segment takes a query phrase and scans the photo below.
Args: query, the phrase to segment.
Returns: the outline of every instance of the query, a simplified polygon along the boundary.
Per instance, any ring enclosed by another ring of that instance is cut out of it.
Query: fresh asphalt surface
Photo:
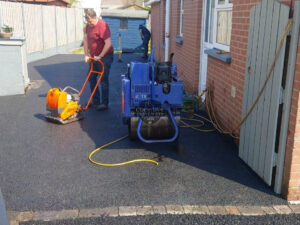
[[[72,86],[80,90],[88,70],[88,65],[83,62],[83,55],[74,55],[67,54],[55,56],[28,64],[28,68],[30,80],[39,85],[35,86],[24,95],[0,97],[0,184],[7,210],[22,211],[28,210],[35,211],[68,209],[79,208],[100,208],[114,206],[156,205],[178,204],[189,205],[197,204],[218,205],[266,205],[287,204],[284,200],[276,194],[238,158],[238,149],[230,139],[217,133],[200,133],[189,129],[181,128],[180,141],[180,149],[172,144],[144,144],[138,141],[132,142],[127,139],[97,153],[94,159],[107,163],[114,163],[137,158],[146,158],[155,159],[160,161],[158,166],[148,163],[141,163],[118,167],[100,167],[90,163],[88,159],[89,153],[97,147],[127,134],[127,126],[122,124],[121,111],[121,81],[120,76],[125,73],[127,63],[134,60],[140,61],[140,55],[128,54],[122,55],[123,62],[119,63],[116,56],[110,72],[110,103],[109,110],[100,112],[89,108],[86,112],[84,120],[66,125],[57,125],[45,121],[44,116],[47,112],[45,104],[47,91],[52,87],[59,87]],[[88,85],[86,91],[81,100],[82,104],[86,102],[90,93]],[[208,216],[194,216],[200,221],[204,219],[211,220]],[[161,217],[161,221],[177,217],[168,215]],[[231,217],[236,221],[240,217]],[[151,220],[151,216],[145,218]],[[284,221],[285,217],[279,217]],[[188,217],[183,215],[183,219]],[[107,220],[117,220],[112,218]]]

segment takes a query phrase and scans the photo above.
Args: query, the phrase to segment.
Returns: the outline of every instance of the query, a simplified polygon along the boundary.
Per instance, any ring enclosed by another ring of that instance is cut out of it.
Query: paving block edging
[[[125,206],[101,208],[85,209],[66,209],[58,211],[25,211],[21,212],[11,211],[7,211],[7,216],[10,221],[10,225],[19,225],[20,222],[33,221],[51,221],[67,219],[85,218],[106,216],[110,217],[127,216],[139,216],[159,214],[176,214],[178,215],[183,214],[228,215],[253,216],[259,216],[279,214],[300,214],[300,205],[285,205],[263,206],[243,206],[239,205],[235,206],[230,205],[226,206],[210,205],[156,205],[152,206],[148,205],[146,206]]]

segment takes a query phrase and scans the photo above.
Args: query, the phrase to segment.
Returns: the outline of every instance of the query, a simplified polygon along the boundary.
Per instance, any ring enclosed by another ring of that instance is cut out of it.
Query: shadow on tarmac
[[[153,144],[145,144],[139,141],[132,141],[126,140],[107,148],[112,150],[121,149],[143,149],[155,153],[152,159],[162,162],[167,158],[170,158],[180,162],[236,182],[260,191],[281,198],[276,194],[238,157],[238,148],[231,139],[216,132],[210,133],[202,133],[196,132],[190,129],[181,128],[179,142],[179,146],[175,146],[173,143]],[[110,104],[108,110],[99,112],[90,108],[85,112],[83,120],[78,122],[83,132],[87,134],[97,147],[116,139],[127,134],[127,126],[122,123],[121,112],[121,74],[126,73],[127,65],[130,61],[142,61],[140,56],[135,54],[127,54],[123,56],[122,63],[118,62],[118,55],[115,55],[110,74]],[[52,64],[37,65],[35,68],[44,80],[48,83],[50,87],[60,87],[71,86],[79,90],[83,83],[88,70],[88,65],[83,63],[83,61],[75,61],[70,57],[68,60],[68,55],[64,55],[63,62],[57,64],[57,60]],[[88,84],[80,102],[85,103],[88,99],[90,92]],[[44,89],[44,93],[37,95],[41,98],[46,98],[46,94],[48,90]],[[38,119],[44,120],[43,115],[37,114],[34,116]]]

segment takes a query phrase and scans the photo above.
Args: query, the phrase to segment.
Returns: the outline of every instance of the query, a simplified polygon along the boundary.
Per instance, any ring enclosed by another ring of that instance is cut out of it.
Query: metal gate
[[[240,136],[239,155],[267,184],[271,185],[273,173],[273,169],[276,163],[276,155],[275,150],[276,134],[278,123],[278,118],[279,106],[282,102],[282,81],[285,53],[286,40],[285,40],[278,56],[270,78],[262,94],[252,112],[242,126]],[[289,7],[274,0],[265,0],[251,8],[248,42],[247,59],[245,74],[244,92],[242,113],[243,117],[249,110],[262,87],[275,56],[275,52],[289,20]]]

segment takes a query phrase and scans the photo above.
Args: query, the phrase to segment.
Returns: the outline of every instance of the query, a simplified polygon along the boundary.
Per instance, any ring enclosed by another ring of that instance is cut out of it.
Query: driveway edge
[[[110,217],[123,216],[134,216],[141,215],[139,216],[158,214],[184,214],[227,215],[250,216],[259,216],[279,214],[300,214],[300,205],[285,205],[263,206],[243,206],[239,205],[235,206],[231,205],[226,206],[214,205],[159,205],[152,206],[149,205],[145,206],[130,206],[108,207],[104,208],[82,209],[65,209],[58,211],[25,211],[21,212],[11,211],[7,211],[7,216],[10,220],[10,224],[17,225],[21,222],[32,221],[51,221],[69,219],[74,219],[92,217],[99,217],[106,216]]]

